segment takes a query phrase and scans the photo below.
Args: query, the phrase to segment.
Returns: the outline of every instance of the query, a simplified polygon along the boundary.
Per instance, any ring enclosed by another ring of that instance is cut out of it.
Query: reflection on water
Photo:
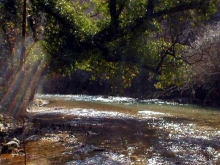
[[[27,143],[28,161],[31,164],[55,164],[78,165],[96,164],[105,165],[129,164],[133,165],[152,164],[202,164],[220,164],[220,112],[216,109],[210,109],[187,105],[178,105],[174,103],[163,102],[159,100],[139,100],[131,98],[119,97],[86,96],[84,95],[38,95],[37,97],[45,100],[50,100],[50,104],[40,107],[31,108],[30,112],[35,114],[36,119],[34,122],[38,132],[33,135],[37,140],[33,141]]]
[[[179,104],[172,102],[168,102],[156,99],[145,100],[141,100],[133,98],[125,97],[115,97],[111,96],[107,97],[101,96],[76,95],[75,95],[37,95],[38,98],[58,100],[63,102],[59,102],[59,105],[55,103],[50,106],[72,106],[77,107],[77,106],[88,109],[92,108],[98,110],[104,110],[122,112],[128,114],[136,115],[138,111],[143,110],[166,113],[167,114],[172,114],[176,117],[181,118],[186,118],[186,120],[191,120],[195,123],[207,126],[207,125],[215,127],[220,129],[220,108],[202,107],[195,105],[189,105]]]

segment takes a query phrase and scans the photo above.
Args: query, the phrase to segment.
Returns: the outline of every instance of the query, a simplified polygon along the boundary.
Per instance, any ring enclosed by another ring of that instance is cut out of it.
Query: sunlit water
[[[212,164],[220,164],[220,110],[211,108],[188,105],[183,105],[155,100],[139,100],[131,98],[121,97],[110,97],[79,95],[37,95],[37,98],[44,100],[49,100],[50,104],[43,107],[33,108],[29,111],[48,124],[55,119],[60,123],[63,123],[63,127],[69,127],[62,130],[59,124],[54,131],[47,125],[41,128],[41,136],[35,135],[30,136],[29,139],[33,138],[37,141],[29,142],[29,161],[33,164],[38,164],[40,159],[41,164],[55,164],[78,165],[96,164],[101,165],[130,165],[153,164],[151,165],[165,164],[169,165],[176,164],[199,164],[203,165]],[[40,152],[47,153],[47,157],[42,156]],[[46,150],[55,152],[50,154]],[[40,144],[42,148],[38,148]]]

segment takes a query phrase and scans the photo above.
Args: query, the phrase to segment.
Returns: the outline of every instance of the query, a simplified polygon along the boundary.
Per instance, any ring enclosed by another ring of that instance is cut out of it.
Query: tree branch
[[[109,25],[109,27],[107,27],[96,34],[94,38],[98,38],[104,42],[111,42],[121,37],[133,32],[136,28],[137,29],[150,21],[156,18],[159,18],[163,16],[168,14],[172,14],[186,10],[199,9],[203,6],[204,2],[202,2],[202,0],[198,2],[193,2],[181,4],[178,5],[170,8],[155,12],[154,9],[154,0],[149,0],[149,2],[147,6],[147,10],[145,16],[141,17],[136,19],[130,23],[127,24],[127,26],[116,29],[114,29],[114,33],[112,33],[112,30]],[[147,31],[148,26],[144,26]]]
[[[70,32],[71,37],[79,39],[79,43],[83,48],[87,50],[97,48],[101,51],[106,61],[115,62],[119,62],[121,61],[134,63],[138,63],[139,61],[132,59],[123,59],[115,56],[109,53],[108,47],[105,45],[108,43],[116,40],[122,37],[132,33],[141,27],[145,30],[149,29],[149,23],[151,20],[160,18],[165,15],[178,13],[184,11],[192,10],[197,9],[201,9],[206,2],[202,0],[192,1],[184,3],[180,3],[175,6],[161,10],[155,11],[155,3],[160,3],[153,0],[148,0],[148,3],[146,7],[146,11],[145,15],[127,23],[127,25],[123,26],[119,26],[118,20],[121,13],[124,7],[125,2],[119,2],[116,0],[109,0],[109,10],[111,19],[110,24],[106,27],[102,29],[93,36],[87,36],[87,34],[81,31],[80,27],[77,26],[74,22],[67,19],[62,16],[58,11],[54,10],[55,4],[53,3],[45,4],[42,2],[38,2],[34,0],[30,0],[32,3],[37,5],[43,9],[47,13],[51,15],[55,18],[62,24],[65,29],[74,29],[82,32],[80,35],[76,37],[76,34],[71,34]],[[161,73],[159,71],[166,56],[167,55],[163,55],[156,68],[152,68],[152,67],[143,65],[143,67],[156,73]],[[169,54],[173,55],[171,51],[166,51],[165,54]],[[81,42],[81,38],[83,38],[82,40]]]
[[[110,24],[112,27],[113,28],[117,28],[118,26],[118,19],[116,7],[116,0],[109,0],[109,10],[111,18],[111,20]]]

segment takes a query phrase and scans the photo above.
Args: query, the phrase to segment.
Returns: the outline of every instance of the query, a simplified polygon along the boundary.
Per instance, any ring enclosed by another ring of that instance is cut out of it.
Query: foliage
[[[220,62],[219,57],[220,51],[219,47],[220,41],[220,33],[219,24],[214,24],[216,25],[211,24],[207,24],[203,31],[203,35],[198,36],[198,39],[192,44],[192,48],[190,49],[186,52],[186,56],[188,61],[191,65],[191,74],[186,77],[190,77],[192,81],[188,81],[188,83],[185,83],[184,87],[190,89],[190,88],[194,91],[195,97],[200,99],[203,100],[203,103],[207,104],[220,104],[219,101],[220,96],[219,94],[220,90],[219,86],[220,78],[220,68],[219,64]],[[196,93],[203,93],[200,96]]]
[[[83,68],[94,73],[94,77],[98,75],[107,78],[115,78],[121,75],[123,79],[130,79],[138,73],[138,68],[142,67],[157,75],[160,82],[156,86],[162,88],[172,84],[180,86],[185,82],[182,79],[186,73],[187,67],[181,52],[190,45],[185,42],[190,40],[189,34],[195,31],[197,26],[206,19],[215,11],[219,1],[213,0],[209,1],[195,0],[187,0],[175,1],[167,0],[163,1],[145,0],[130,1],[126,0],[114,0],[110,1],[104,0],[100,1],[96,0],[85,1],[59,0],[54,1],[50,0],[31,0],[31,5],[39,11],[44,13],[45,21],[45,26],[44,39],[46,42],[45,47],[50,55],[51,60],[49,65],[51,72],[58,72],[70,74],[77,67]]]
[[[132,78],[138,74],[140,68],[145,68],[151,73],[152,77],[157,77],[159,82],[156,86],[162,88],[172,85],[182,86],[185,81],[189,79],[186,75],[189,67],[186,62],[186,58],[183,57],[183,51],[187,49],[192,41],[196,31],[203,21],[209,18],[210,14],[214,13],[219,3],[219,0],[180,0],[176,1],[168,0],[160,1],[162,0],[110,0],[41,0],[30,0],[28,4],[28,36],[33,40],[38,41],[48,53],[35,52],[39,58],[46,56],[48,68],[52,74],[60,73],[70,75],[74,70],[78,68],[87,70],[93,73],[93,78],[99,76],[103,78],[111,79],[113,83],[115,79],[121,79],[122,85],[126,87],[130,85]],[[17,40],[21,32],[19,28],[17,30],[14,26],[21,26],[21,21],[14,21],[17,19],[21,20],[22,7],[18,2],[14,1],[2,1],[0,8],[7,11],[0,21],[12,28],[11,32],[20,32],[15,35]],[[16,14],[16,19],[8,20],[8,16]],[[14,2],[17,5],[6,5]],[[7,42],[11,41],[7,38]],[[19,44],[20,41],[15,43]]]

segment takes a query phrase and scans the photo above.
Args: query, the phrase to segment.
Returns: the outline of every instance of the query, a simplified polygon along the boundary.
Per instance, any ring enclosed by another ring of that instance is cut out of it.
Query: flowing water
[[[37,98],[49,103],[41,107],[34,107],[30,109],[30,113],[34,114],[33,127],[29,128],[31,124],[27,124],[28,133],[26,135],[26,160],[27,164],[52,165],[112,165],[143,165],[147,164],[156,165],[173,165],[180,164],[211,165],[220,164],[220,109],[201,107],[190,105],[183,105],[155,100],[139,100],[131,98],[78,95],[36,95]],[[11,156],[6,154],[1,156],[0,163],[8,165],[15,164],[24,164],[24,156]]]

